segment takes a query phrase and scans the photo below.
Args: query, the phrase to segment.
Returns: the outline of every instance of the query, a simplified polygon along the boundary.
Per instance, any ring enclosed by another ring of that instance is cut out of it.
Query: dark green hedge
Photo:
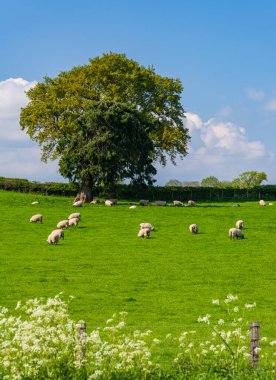
[[[269,200],[276,200],[276,185],[267,185],[256,187],[252,189],[239,189],[227,188],[223,189],[215,188],[188,187],[137,186],[131,185],[117,185],[108,190],[102,189],[94,189],[94,196],[105,198],[110,197],[120,199],[127,199],[132,200],[147,199],[151,201],[160,200],[165,200],[169,202],[175,200],[179,200],[185,202],[189,200],[200,201],[235,201],[256,200],[260,199]],[[17,179],[0,177],[0,189],[28,193],[33,193],[49,195],[75,196],[79,188],[77,184],[69,183],[62,183],[48,182],[44,183],[27,181],[27,179]]]

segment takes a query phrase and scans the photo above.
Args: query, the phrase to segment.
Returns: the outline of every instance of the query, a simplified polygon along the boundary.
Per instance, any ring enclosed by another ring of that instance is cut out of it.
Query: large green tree
[[[153,184],[153,175],[157,173],[153,165],[153,159],[154,147],[152,142],[146,133],[146,129],[153,127],[149,121],[138,111],[132,106],[120,103],[112,102],[93,102],[90,106],[77,121],[77,126],[76,130],[73,134],[69,132],[60,137],[57,144],[57,152],[61,157],[59,161],[60,173],[72,181],[80,181],[82,185],[82,191],[86,195],[87,201],[91,199],[93,185],[100,186],[107,188],[119,181],[128,178],[134,183],[142,183]]]
[[[239,177],[235,178],[232,182],[232,187],[237,188],[248,188],[246,189],[252,188],[256,186],[258,186],[265,180],[267,180],[267,174],[264,172],[251,171],[247,171],[240,174]]]
[[[220,182],[217,177],[213,176],[208,176],[210,177],[207,177],[203,179],[202,178],[201,185],[203,187],[212,187],[217,188],[215,187],[220,187]]]
[[[76,67],[71,70],[61,73],[55,78],[46,77],[43,82],[39,83],[27,92],[29,103],[21,112],[20,121],[21,126],[31,138],[39,144],[42,150],[42,160],[61,158],[63,153],[58,147],[58,143],[63,136],[74,135],[79,130],[78,118],[90,107],[92,102],[110,101],[129,104],[136,108],[148,122],[145,130],[154,145],[154,159],[165,165],[168,156],[174,164],[177,154],[182,158],[187,154],[187,144],[190,138],[187,129],[183,126],[184,111],[180,101],[181,92],[183,88],[180,80],[161,76],[155,73],[154,67],[144,67],[122,54],[109,53],[102,56],[91,59],[88,65]]]

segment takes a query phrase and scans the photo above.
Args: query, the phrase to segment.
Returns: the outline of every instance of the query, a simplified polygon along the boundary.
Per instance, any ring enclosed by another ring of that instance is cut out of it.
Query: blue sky
[[[1,12],[0,35],[1,48],[0,73],[0,176],[19,177],[42,181],[61,180],[57,172],[57,163],[41,164],[39,148],[20,129],[18,121],[21,106],[26,105],[25,91],[46,75],[53,77],[62,71],[88,63],[88,59],[111,51],[125,54],[145,66],[153,65],[158,73],[165,76],[180,78],[184,86],[182,102],[187,113],[186,122],[192,138],[188,156],[175,167],[171,165],[158,169],[157,184],[163,184],[172,177],[183,181],[198,180],[213,174],[221,180],[230,180],[247,170],[261,170],[267,172],[269,183],[276,183],[276,77],[275,73],[276,49],[276,2],[271,0],[256,1],[220,0],[131,0],[72,1],[14,0],[6,1],[0,0]]]

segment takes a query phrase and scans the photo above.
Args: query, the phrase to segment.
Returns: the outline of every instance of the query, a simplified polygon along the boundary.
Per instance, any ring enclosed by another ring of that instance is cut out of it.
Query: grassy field
[[[241,203],[241,208],[232,207],[232,203],[200,204],[196,207],[183,208],[167,207],[138,207],[132,210],[126,202],[114,207],[106,207],[102,205],[86,205],[80,209],[82,220],[78,227],[65,231],[65,238],[56,246],[49,246],[46,241],[48,235],[56,226],[57,222],[68,217],[73,212],[72,199],[61,197],[49,197],[0,191],[1,218],[0,223],[1,238],[0,245],[0,305],[13,309],[17,301],[37,297],[50,297],[64,291],[65,297],[72,295],[76,297],[70,304],[70,314],[76,320],[83,319],[87,322],[89,330],[101,325],[117,311],[127,311],[129,315],[127,321],[130,328],[153,329],[158,336],[169,332],[178,333],[188,326],[195,325],[199,315],[209,313],[213,315],[214,308],[211,304],[211,299],[224,298],[228,293],[237,294],[243,303],[256,301],[257,305],[251,320],[259,320],[262,325],[262,335],[276,338],[275,310],[276,306],[276,207],[260,207],[257,202]],[[229,241],[228,230],[239,219],[246,221],[245,240]],[[138,239],[137,234],[140,222],[151,222],[155,227],[150,239]],[[43,214],[43,224],[29,223],[30,216],[37,213]],[[188,225],[196,222],[199,227],[199,235],[189,234]],[[39,205],[30,205],[35,200],[39,201]]]

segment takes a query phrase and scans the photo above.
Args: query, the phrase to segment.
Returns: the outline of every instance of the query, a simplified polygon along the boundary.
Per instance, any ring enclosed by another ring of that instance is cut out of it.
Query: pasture
[[[242,303],[258,303],[251,319],[261,321],[262,335],[276,338],[275,310],[276,306],[276,205],[260,207],[257,201],[241,203],[241,207],[232,207],[232,202],[211,204],[200,203],[195,207],[139,207],[130,210],[127,200],[114,207],[85,204],[83,208],[73,209],[71,198],[42,196],[0,191],[1,218],[0,223],[1,238],[0,245],[0,305],[13,309],[19,299],[23,301],[36,297],[51,297],[63,291],[66,300],[69,295],[76,297],[70,302],[69,310],[73,320],[86,320],[89,330],[101,326],[116,312],[128,311],[127,325],[132,329],[152,329],[158,337],[170,333],[177,334],[188,326],[196,326],[198,316],[209,313],[213,315],[215,309],[211,304],[212,299],[224,299],[229,292],[238,296]],[[81,212],[82,218],[79,227],[65,230],[65,239],[55,246],[49,246],[46,241],[47,237],[59,221],[66,218],[74,211]],[[239,218],[245,221],[245,239],[229,241],[228,230]],[[140,222],[149,222],[156,226],[149,239],[139,239],[137,235]],[[44,219],[42,224],[29,223],[30,216],[38,213],[43,214]],[[199,235],[193,235],[187,230],[190,223],[198,223]],[[33,200],[38,200],[40,204],[30,205]]]

